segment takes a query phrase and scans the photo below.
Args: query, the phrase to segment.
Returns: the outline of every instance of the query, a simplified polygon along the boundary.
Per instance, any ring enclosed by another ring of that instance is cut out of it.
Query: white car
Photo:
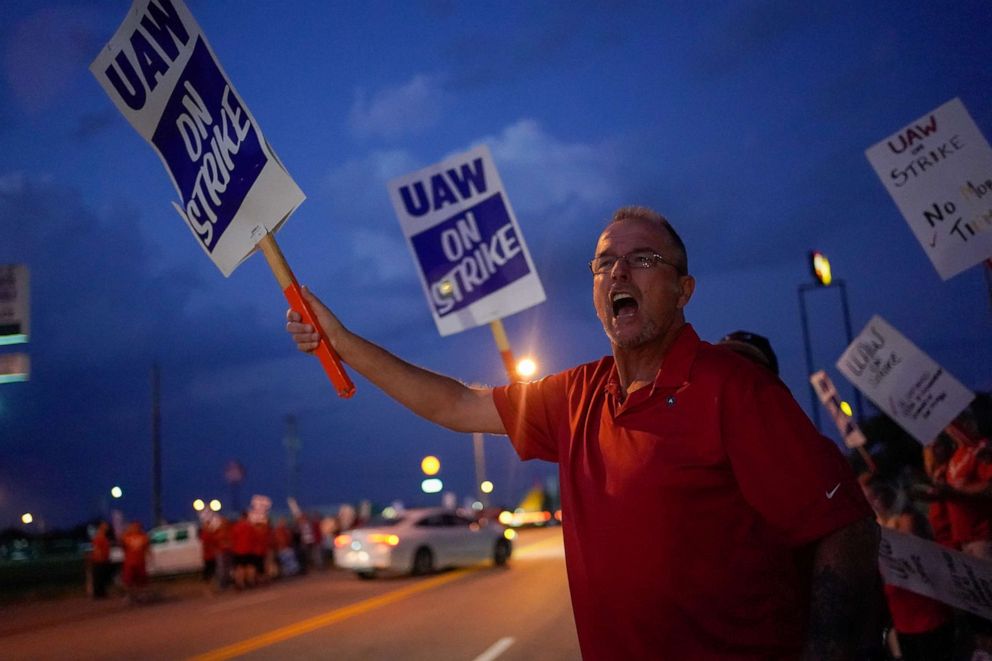
[[[202,571],[204,565],[201,540],[198,535],[198,524],[194,522],[183,522],[152,528],[148,533],[150,543],[147,565],[148,575],[166,575]]]
[[[338,567],[355,571],[360,578],[371,578],[381,571],[424,575],[437,569],[491,560],[495,566],[504,566],[512,553],[512,545],[504,527],[496,522],[477,521],[445,508],[407,509],[390,518],[380,517],[370,522],[368,526],[345,532],[335,538],[334,559]]]

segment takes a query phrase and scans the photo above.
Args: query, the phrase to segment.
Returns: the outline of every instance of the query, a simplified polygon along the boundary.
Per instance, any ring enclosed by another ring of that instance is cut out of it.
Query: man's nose
[[[617,259],[612,268],[610,274],[612,279],[619,280],[626,280],[630,278],[630,267],[625,258]]]

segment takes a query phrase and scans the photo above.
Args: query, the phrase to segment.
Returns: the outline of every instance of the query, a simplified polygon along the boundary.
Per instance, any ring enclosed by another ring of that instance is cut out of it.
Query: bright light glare
[[[430,478],[422,481],[421,488],[424,493],[439,493],[443,488],[443,484],[441,480],[436,478]]]
[[[513,520],[513,514],[509,511],[502,511],[498,517],[499,522],[504,525],[509,525]]]
[[[220,500],[216,499],[212,499],[209,504],[210,510],[214,512],[218,512],[223,508]]]
[[[203,500],[198,498],[193,501],[193,509],[198,512],[203,510],[205,508],[205,504]]]
[[[506,529],[505,531],[504,529],[503,535],[506,539],[510,540],[514,539],[517,535],[517,534],[514,530],[510,529]]]
[[[430,476],[436,475],[440,469],[440,462],[438,458],[432,455],[428,455],[423,458],[421,464],[421,468],[424,474]]]
[[[818,252],[813,252],[813,267],[815,275],[821,284],[828,287],[832,281],[832,277],[830,263],[826,256]]]
[[[849,403],[845,401],[841,401],[840,408],[843,413],[849,417],[852,416],[852,409]]]
[[[488,480],[484,480],[480,485],[480,490],[484,493],[488,494],[493,492],[494,486],[492,482]]]
[[[388,506],[383,509],[382,514],[383,517],[392,519],[396,517],[396,510],[393,506]]]
[[[533,376],[537,371],[537,364],[531,357],[525,357],[518,361],[516,365],[516,371],[519,376],[526,378]]]
[[[118,499],[122,497],[123,493],[122,489],[118,486],[114,486],[110,491],[113,498]]]
[[[335,547],[343,547],[348,545],[351,541],[351,536],[347,534],[343,534],[335,537],[334,542]]]
[[[369,541],[373,543],[383,544],[387,544],[391,546],[396,546],[399,542],[399,537],[394,534],[381,534],[376,533],[369,535]]]
[[[472,509],[475,511],[481,511],[485,508],[484,507],[483,503],[479,501],[474,501],[472,504]]]
[[[451,296],[454,290],[453,283],[449,280],[445,280],[438,284],[438,293],[442,296]]]
[[[24,513],[21,518],[22,523],[27,524],[29,524],[33,522],[33,515],[30,513]]]

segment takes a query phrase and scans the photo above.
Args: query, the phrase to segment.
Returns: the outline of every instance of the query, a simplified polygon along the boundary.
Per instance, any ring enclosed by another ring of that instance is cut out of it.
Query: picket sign
[[[307,322],[320,329],[273,237],[305,197],[267,142],[247,106],[231,84],[200,27],[182,0],[134,0],[125,19],[89,68],[117,108],[160,157],[182,201],[173,205],[204,251],[226,277],[255,250],[262,250],[292,308]],[[321,329],[318,358],[341,397],[350,397],[355,389]]]
[[[992,257],[992,149],[959,98],[954,98],[866,150],[866,156],[942,279],[947,279]]]
[[[885,582],[935,599],[992,621],[992,562],[953,550],[925,539],[883,527],[879,555],[879,568]]]
[[[445,336],[503,318],[544,301],[545,294],[489,150],[484,144],[464,153],[456,154],[438,163],[388,181],[390,198],[415,261],[428,304],[440,334]]]
[[[928,444],[974,399],[974,394],[882,318],[876,314],[839,358],[836,365],[840,372],[887,415],[921,443]]]

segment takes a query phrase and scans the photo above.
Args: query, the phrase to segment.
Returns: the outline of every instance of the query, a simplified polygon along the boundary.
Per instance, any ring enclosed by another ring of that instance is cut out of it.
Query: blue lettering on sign
[[[188,64],[179,79],[151,140],[164,158],[179,190],[183,203],[183,216],[210,253],[230,223],[267,162],[257,134],[245,111],[202,40],[198,39]]]
[[[453,168],[433,175],[428,182],[420,181],[400,187],[399,192],[407,213],[415,217],[424,215],[431,211],[436,211],[449,204],[457,203],[459,199],[466,200],[475,195],[484,194],[487,190],[482,157],[476,159],[470,164],[462,164],[458,170]]]
[[[176,40],[184,47],[190,39],[188,30],[182,23],[175,8],[170,0],[151,0],[147,6],[147,13],[139,20],[140,27],[129,37],[130,53],[125,49],[120,50],[104,72],[108,80],[127,105],[134,110],[141,110],[146,102],[148,92],[154,90],[158,82],[158,78],[166,73],[169,65],[178,56],[179,50]],[[149,35],[158,49],[149,42]],[[163,58],[163,53],[168,60],[168,64]],[[135,62],[141,74],[135,69]]]
[[[530,272],[520,239],[510,217],[501,194],[495,194],[470,208],[427,230],[411,237],[412,242],[429,288],[431,303],[439,317],[462,309],[521,278]]]

